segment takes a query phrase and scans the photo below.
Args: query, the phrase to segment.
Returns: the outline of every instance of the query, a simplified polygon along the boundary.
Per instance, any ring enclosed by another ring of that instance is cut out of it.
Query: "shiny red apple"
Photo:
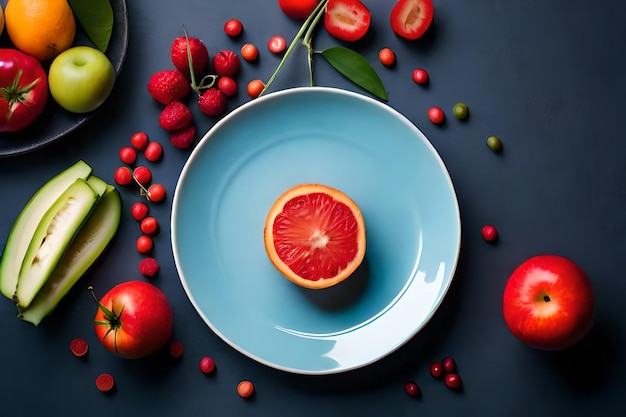
[[[505,321],[510,331],[516,338],[537,349],[550,350],[560,350],[572,346],[583,338],[588,332],[593,324],[595,304],[595,298],[591,283],[587,275],[579,266],[569,259],[558,255],[538,255],[528,259],[518,266],[511,275],[505,287],[503,298],[503,312]]]

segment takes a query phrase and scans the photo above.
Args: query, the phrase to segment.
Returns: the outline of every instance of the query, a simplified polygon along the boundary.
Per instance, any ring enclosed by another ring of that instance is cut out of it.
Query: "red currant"
[[[267,45],[270,52],[277,54],[282,53],[286,48],[287,44],[286,40],[283,36],[277,35],[275,35],[270,38]]]
[[[208,357],[203,357],[200,361],[199,366],[202,373],[208,374],[212,372],[215,368],[215,364],[212,358]]]
[[[436,124],[439,124],[443,122],[445,118],[445,115],[442,109],[438,107],[431,107],[428,111],[428,116],[431,121]]]
[[[122,163],[129,165],[133,164],[135,162],[137,154],[134,148],[130,146],[125,146],[120,149],[119,154],[120,159]]]
[[[147,215],[149,210],[148,206],[144,203],[140,202],[135,202],[131,207],[131,215],[135,220],[140,221],[144,219]]]
[[[425,69],[421,68],[416,68],[412,73],[412,79],[415,83],[420,84],[424,84],[428,83],[429,79],[429,75],[427,71]]]
[[[130,140],[132,145],[136,148],[140,150],[141,150],[145,149],[149,142],[149,139],[147,134],[143,132],[137,132],[132,135]]]
[[[231,37],[235,37],[240,35],[241,34],[243,30],[243,26],[242,22],[237,19],[230,19],[224,23],[224,30],[227,35]]]
[[[140,228],[141,232],[145,234],[150,236],[154,235],[158,232],[159,228],[159,224],[156,218],[150,216],[143,219],[140,224]]]
[[[384,48],[379,51],[379,59],[382,64],[387,67],[390,67],[394,65],[396,61],[396,57],[394,52],[389,48]]]
[[[144,151],[144,155],[147,160],[151,162],[155,162],[157,161],[162,157],[163,151],[162,145],[158,142],[150,142],[147,146]]]
[[[404,388],[407,395],[414,397],[418,397],[421,395],[421,391],[419,387],[415,382],[411,381],[405,384]]]
[[[482,229],[482,236],[484,240],[488,242],[492,242],[496,240],[498,238],[498,234],[497,230],[494,226],[490,225],[485,225]]]
[[[233,96],[237,94],[238,88],[237,81],[230,77],[225,76],[218,79],[218,88],[227,96]]]
[[[454,373],[450,373],[446,375],[444,380],[447,387],[451,389],[456,389],[460,387],[461,385],[461,379],[459,375]]]
[[[114,173],[114,180],[117,184],[122,186],[130,184],[132,181],[132,175],[131,170],[127,167],[126,166],[122,166],[122,167],[117,168]]]
[[[144,254],[150,252],[153,248],[153,241],[149,236],[145,235],[141,235],[136,241],[136,248],[138,252]]]
[[[149,187],[147,196],[150,202],[158,202],[162,201],[165,197],[166,193],[166,191],[163,185],[159,184],[154,184]]]
[[[133,176],[136,181],[140,184],[142,185],[146,185],[151,182],[152,178],[152,174],[149,168],[148,168],[144,166],[137,166],[133,171]]]
[[[432,362],[430,366],[430,373],[433,378],[439,378],[443,375],[443,371],[442,364],[439,362]]]

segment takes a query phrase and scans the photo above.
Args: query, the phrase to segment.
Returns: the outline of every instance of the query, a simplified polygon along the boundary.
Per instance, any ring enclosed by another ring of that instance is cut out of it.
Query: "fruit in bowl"
[[[55,101],[65,110],[75,113],[86,113],[94,110],[104,103],[113,89],[116,79],[115,69],[107,56],[98,49],[87,46],[74,46],[61,53],[53,60],[49,70],[48,79],[51,94]]]
[[[366,246],[366,235],[364,219],[360,209],[352,199],[337,189],[322,184],[300,184],[286,191],[273,204],[267,216],[264,231],[265,248],[269,258],[275,267],[288,279],[296,284],[309,289],[321,289],[330,287],[347,279],[360,265],[364,258]]]
[[[503,312],[505,321],[512,334],[518,339],[535,348],[545,350],[560,350],[572,346],[583,338],[592,326],[594,317],[595,299],[591,283],[585,272],[571,260],[557,255],[538,255],[528,259],[518,266],[511,275],[506,284],[503,297]]]

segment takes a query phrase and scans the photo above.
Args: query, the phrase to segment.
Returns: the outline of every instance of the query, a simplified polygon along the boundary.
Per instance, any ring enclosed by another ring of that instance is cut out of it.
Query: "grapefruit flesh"
[[[349,277],[363,261],[366,243],[364,221],[360,209],[352,199],[342,192],[329,186],[318,184],[300,184],[287,191],[276,200],[269,212],[265,223],[264,238],[266,251],[272,263],[289,280],[303,287],[314,289],[326,288],[335,285]]]

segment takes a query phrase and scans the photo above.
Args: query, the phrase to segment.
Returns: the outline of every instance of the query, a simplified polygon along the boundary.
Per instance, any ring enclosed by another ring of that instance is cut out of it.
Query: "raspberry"
[[[215,73],[219,76],[228,76],[232,77],[238,73],[240,69],[240,60],[237,54],[232,51],[228,50],[224,50],[217,53],[213,58],[213,66]]]
[[[225,94],[218,88],[213,87],[207,90],[199,97],[198,102],[201,111],[206,114],[210,116],[216,116],[224,112],[227,102],[227,98]]]
[[[158,102],[162,104],[167,104],[175,100],[180,100],[189,94],[191,90],[191,87],[183,74],[177,70],[165,70],[156,73],[151,76],[147,85],[147,89],[150,95]]]
[[[193,124],[184,128],[174,131],[170,132],[170,141],[176,148],[183,149],[189,148],[194,142],[195,138],[195,134],[196,130]]]
[[[166,105],[166,106],[162,111],[159,118],[159,125],[165,130],[169,131],[181,129],[188,126],[192,123],[192,114],[189,108],[182,102],[175,100]]]
[[[155,258],[145,258],[140,262],[139,267],[140,273],[145,276],[150,277],[154,276],[159,270],[159,265]]]

